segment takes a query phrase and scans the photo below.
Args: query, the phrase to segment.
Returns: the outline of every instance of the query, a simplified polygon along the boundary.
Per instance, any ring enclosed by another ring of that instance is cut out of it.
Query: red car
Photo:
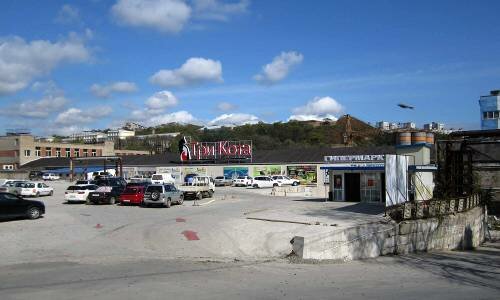
[[[145,189],[146,189],[146,186],[142,185],[127,185],[125,189],[120,196],[120,201],[121,205],[134,204],[140,204],[143,202]]]

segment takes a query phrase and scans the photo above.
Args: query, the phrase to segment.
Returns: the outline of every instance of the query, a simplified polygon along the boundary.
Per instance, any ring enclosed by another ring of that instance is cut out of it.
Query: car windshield
[[[163,190],[162,191],[162,186],[150,186],[147,188],[147,192],[160,192],[160,194]]]
[[[33,183],[21,183],[20,187],[21,186],[24,188],[35,188],[35,184]]]
[[[128,187],[124,190],[123,194],[135,194],[139,192],[140,192],[140,187],[136,187],[138,186],[134,187]]]
[[[78,185],[83,184],[88,184],[88,181],[86,180],[79,180],[75,183]]]
[[[222,176],[218,176],[214,179],[224,179],[224,177]]]

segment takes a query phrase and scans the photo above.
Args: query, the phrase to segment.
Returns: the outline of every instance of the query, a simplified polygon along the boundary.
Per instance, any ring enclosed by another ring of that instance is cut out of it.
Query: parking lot
[[[325,203],[320,199],[312,199],[269,196],[271,189],[261,189],[257,190],[232,187],[218,187],[213,198],[206,198],[199,202],[201,206],[193,206],[193,201],[185,201],[183,205],[175,205],[170,208],[146,208],[135,206],[105,205],[65,204],[64,192],[69,183],[62,181],[48,183],[54,187],[54,195],[37,198],[46,204],[46,213],[43,218],[36,220],[17,220],[0,223],[0,242],[2,246],[2,257],[1,264],[56,260],[100,262],[110,260],[125,260],[145,258],[231,259],[254,260],[283,257],[291,251],[290,239],[295,235],[306,230],[333,230],[326,226],[308,226],[302,223],[321,221],[322,224],[334,223],[338,226],[347,226],[355,222],[365,222],[379,218],[378,213],[362,214],[341,209],[354,205],[341,203]],[[335,212],[335,217],[324,213],[329,211]]]

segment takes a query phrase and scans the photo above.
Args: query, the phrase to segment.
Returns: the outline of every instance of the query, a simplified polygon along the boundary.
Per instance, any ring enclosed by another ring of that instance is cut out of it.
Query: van
[[[175,182],[175,180],[170,173],[157,173],[151,176],[151,183],[154,184],[174,184]]]

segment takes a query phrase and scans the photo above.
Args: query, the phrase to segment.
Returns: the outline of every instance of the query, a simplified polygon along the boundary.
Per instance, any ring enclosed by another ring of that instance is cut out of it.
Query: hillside
[[[322,146],[331,147],[344,145],[344,133],[346,129],[347,118],[344,116],[335,122],[323,122],[319,124],[310,122],[292,121],[285,123],[279,122],[271,124],[261,123],[250,125],[244,125],[230,128],[226,127],[215,129],[204,129],[200,126],[194,125],[183,125],[174,123],[161,125],[154,128],[155,133],[180,132],[180,136],[191,136],[193,140],[211,142],[209,141],[230,140],[252,140],[254,148],[264,150],[281,148],[300,147],[313,147]],[[392,135],[383,132],[354,117],[351,117],[351,126],[353,133],[354,146],[383,145],[389,145],[393,143]],[[152,133],[153,128],[148,128],[136,134],[145,134]],[[171,145],[177,145],[176,141],[181,137],[177,137]],[[172,151],[176,151],[175,146],[172,146]]]

